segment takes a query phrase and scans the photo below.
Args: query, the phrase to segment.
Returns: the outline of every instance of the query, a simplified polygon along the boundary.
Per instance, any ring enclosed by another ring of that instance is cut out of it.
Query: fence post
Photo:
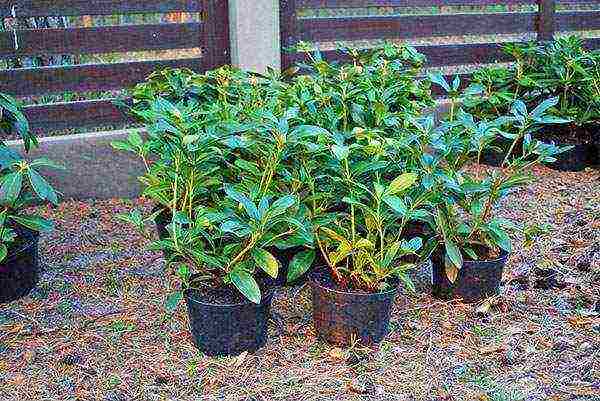
[[[202,17],[201,42],[203,45],[203,57],[207,57],[208,62],[207,68],[214,68],[231,63],[230,44],[229,19],[228,0],[202,0],[201,4]]]
[[[283,70],[287,69],[293,64],[290,59],[291,57],[289,53],[287,53],[285,49],[290,46],[295,44],[296,36],[296,21],[297,17],[296,13],[297,9],[296,4],[296,0],[280,0],[280,15],[281,59],[281,66]]]
[[[234,66],[251,71],[264,72],[268,66],[278,70],[281,65],[280,61],[279,20],[279,0],[229,0],[229,13],[231,44],[231,59]]]
[[[556,0],[538,0],[538,10],[537,41],[553,41],[554,35],[556,28]]]

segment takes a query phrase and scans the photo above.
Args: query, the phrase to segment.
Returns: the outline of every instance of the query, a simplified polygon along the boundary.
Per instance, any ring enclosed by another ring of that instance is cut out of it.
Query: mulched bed
[[[118,200],[62,203],[58,208],[42,210],[57,221],[58,230],[40,239],[44,269],[40,286],[27,299],[0,307],[0,400],[331,400],[600,400],[600,172],[561,173],[542,168],[536,171],[539,181],[533,188],[511,194],[501,214],[517,222],[537,221],[550,224],[550,233],[525,250],[519,240],[505,275],[502,295],[493,301],[490,308],[436,300],[427,293],[429,274],[427,266],[414,273],[421,293],[399,297],[392,319],[392,333],[379,347],[339,349],[317,341],[311,323],[309,289],[304,287],[279,290],[276,296],[270,342],[255,355],[213,359],[200,355],[191,344],[184,307],[168,316],[162,306],[167,288],[174,283],[172,275],[164,273],[161,254],[144,251],[145,241],[130,228],[112,217],[134,206],[150,209],[149,202]]]

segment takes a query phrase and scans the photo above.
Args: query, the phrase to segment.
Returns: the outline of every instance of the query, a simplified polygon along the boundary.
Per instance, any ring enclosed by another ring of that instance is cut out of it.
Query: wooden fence
[[[451,66],[471,64],[481,64],[506,61],[497,42],[487,43],[443,43],[444,38],[471,35],[516,34],[537,34],[538,40],[550,40],[556,31],[585,31],[600,29],[600,11],[557,11],[557,3],[569,5],[599,3],[587,0],[565,0],[560,2],[552,0],[397,0],[282,0],[280,10],[282,50],[300,41],[319,42],[350,41],[382,39],[399,39],[442,38],[440,44],[417,46],[418,50],[428,57],[428,66]],[[373,7],[414,7],[487,6],[494,5],[515,6],[528,5],[536,11],[520,12],[452,13],[431,15],[403,15],[347,17],[298,17],[299,10],[343,9]],[[299,59],[299,55],[283,52],[281,65],[286,68]],[[344,56],[332,50],[322,52],[327,60],[339,60]],[[600,47],[600,40],[594,39],[587,42],[593,48]]]
[[[72,54],[77,55],[201,48],[201,56],[193,58],[89,64],[80,65],[0,70],[0,90],[21,97],[92,91],[110,91],[129,87],[141,81],[152,71],[165,67],[188,67],[200,72],[230,62],[228,0],[0,0],[0,18],[52,16],[122,15],[156,13],[201,13],[200,22],[177,22],[166,24],[151,24],[16,30],[0,31],[0,58],[24,57],[45,54]],[[590,10],[573,10],[572,6],[587,4],[600,5],[599,0],[357,0],[279,0],[281,44],[284,49],[301,40],[315,42],[358,41],[382,39],[399,39],[412,40],[438,38],[436,43],[416,47],[429,58],[429,66],[455,66],[506,61],[496,40],[485,42],[461,39],[470,36],[479,36],[490,39],[490,35],[526,35],[548,41],[558,32],[600,30],[600,7]],[[108,100],[88,100],[75,102],[29,106],[26,111],[34,128],[46,130],[121,125],[127,118]],[[315,17],[324,9],[350,9],[367,7],[399,7],[403,8],[442,7],[441,13],[395,14],[357,16]],[[448,11],[444,8],[458,6],[499,6],[518,11]],[[282,53],[282,64],[285,68],[299,59],[297,54]],[[329,59],[342,59],[336,51],[325,51],[324,56]],[[238,0],[237,7],[252,7],[253,0]],[[590,39],[587,44],[593,48],[600,48],[600,39]],[[264,46],[261,42],[251,46]]]
[[[0,58],[35,56],[41,54],[88,54],[201,48],[201,57],[193,58],[125,62],[0,70],[0,91],[14,94],[20,97],[87,91],[106,91],[129,87],[145,79],[152,71],[165,67],[186,67],[198,71],[204,71],[230,62],[228,23],[228,9],[226,0],[34,0],[0,0],[0,18],[51,16],[74,16],[182,12],[201,13],[201,22],[94,27],[78,27],[62,29],[34,29],[0,32]],[[28,107],[26,111],[34,127],[40,129],[74,128],[122,124],[126,119],[110,100],[91,100],[84,101],[34,106]]]

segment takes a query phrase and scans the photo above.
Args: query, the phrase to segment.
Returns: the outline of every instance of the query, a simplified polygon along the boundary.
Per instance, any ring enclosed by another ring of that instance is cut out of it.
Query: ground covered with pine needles
[[[519,237],[505,273],[502,294],[484,306],[439,301],[429,296],[428,266],[414,272],[420,293],[399,295],[393,315],[390,336],[377,347],[341,349],[317,341],[311,323],[310,288],[282,288],[276,295],[268,345],[261,351],[232,358],[208,358],[198,353],[192,344],[184,306],[171,316],[162,309],[166,292],[176,280],[164,272],[161,254],[145,251],[145,241],[131,228],[115,220],[114,215],[134,207],[151,208],[149,202],[116,200],[83,202],[67,201],[56,208],[42,210],[57,221],[57,230],[42,237],[40,246],[43,269],[40,285],[25,299],[0,307],[0,400],[87,400],[118,401],[143,400],[497,400],[600,400],[600,172],[561,173],[542,168],[535,170],[539,180],[533,187],[512,194],[502,206],[501,215],[517,222],[536,221],[549,224],[550,232],[526,249]]]

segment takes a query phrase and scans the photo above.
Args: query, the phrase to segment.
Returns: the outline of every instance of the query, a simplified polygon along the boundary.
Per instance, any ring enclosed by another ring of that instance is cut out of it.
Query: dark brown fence
[[[418,50],[428,56],[429,66],[453,66],[471,64],[481,64],[506,61],[497,42],[472,43],[456,41],[447,44],[447,38],[471,35],[509,35],[530,34],[540,40],[550,40],[556,31],[587,31],[600,29],[600,11],[559,11],[556,6],[600,3],[596,1],[576,0],[555,1],[551,0],[414,0],[281,0],[282,48],[286,48],[300,41],[319,42],[349,41],[383,39],[404,39],[439,38],[436,44],[417,46]],[[316,11],[373,7],[414,7],[499,6],[514,8],[521,6],[534,11],[478,12],[459,12],[432,14],[365,16],[322,17],[302,16],[299,11]],[[283,52],[282,63],[285,69],[299,59],[299,55]],[[335,51],[323,51],[323,56],[329,60],[340,60],[343,56]],[[598,39],[588,41],[593,48],[600,47]]]
[[[201,13],[201,22],[93,27],[78,27],[62,29],[32,29],[12,31],[0,31],[0,58],[24,57],[45,54],[72,54],[79,55],[120,52],[155,51],[180,49],[201,48],[201,57],[127,62],[0,70],[0,91],[23,97],[74,92],[115,90],[129,87],[143,80],[152,71],[165,67],[186,67],[200,72],[230,62],[227,0],[54,0],[0,0],[0,18],[7,18],[15,15],[19,17],[104,15],[181,12]],[[112,104],[111,100],[89,100],[76,102],[33,106],[27,107],[27,113],[34,127],[44,129],[76,128],[90,126],[108,126],[121,124],[127,120]]]

